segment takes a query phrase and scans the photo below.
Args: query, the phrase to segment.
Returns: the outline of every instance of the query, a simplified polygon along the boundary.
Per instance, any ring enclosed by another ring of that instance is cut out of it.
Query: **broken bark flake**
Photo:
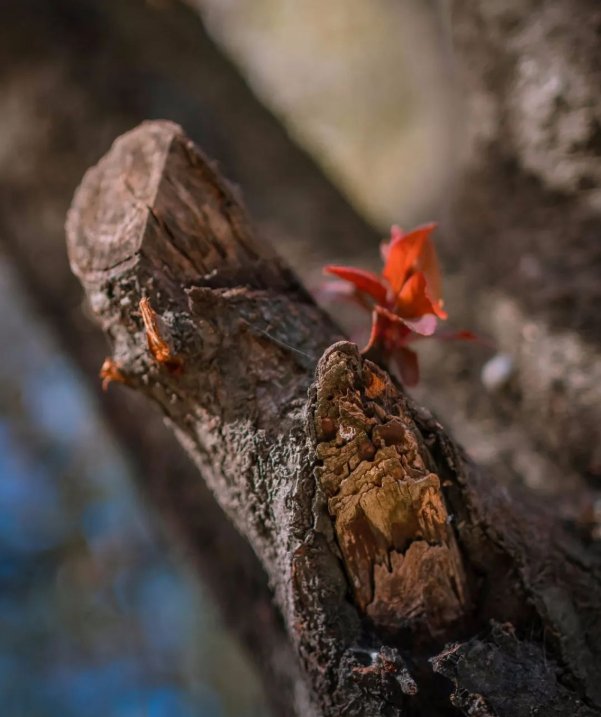
[[[180,373],[183,368],[183,359],[175,353],[173,348],[168,341],[167,332],[162,321],[151,306],[150,301],[147,297],[143,297],[139,303],[139,308],[144,325],[149,350],[156,361],[164,366],[173,373]]]
[[[103,391],[107,391],[111,382],[126,384],[127,380],[120,368],[112,358],[108,357],[104,361],[99,372],[99,376],[102,380],[102,387]]]

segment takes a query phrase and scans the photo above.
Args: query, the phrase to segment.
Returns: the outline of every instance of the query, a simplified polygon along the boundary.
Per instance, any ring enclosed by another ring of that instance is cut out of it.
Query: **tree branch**
[[[84,285],[91,308],[112,343],[115,364],[129,386],[157,402],[225,510],[248,539],[266,569],[291,642],[301,659],[314,712],[322,715],[451,714],[451,703],[466,714],[599,714],[601,638],[597,607],[601,594],[598,566],[575,537],[563,532],[544,507],[521,496],[519,502],[481,476],[428,412],[414,405],[385,371],[360,356],[355,345],[340,340],[339,332],[272,252],[254,240],[245,214],[230,187],[175,124],[158,122],[145,124],[116,141],[108,155],[84,177],[66,223],[71,266]],[[499,667],[499,678],[490,675],[487,659]],[[193,495],[196,486],[181,486],[182,493]]]

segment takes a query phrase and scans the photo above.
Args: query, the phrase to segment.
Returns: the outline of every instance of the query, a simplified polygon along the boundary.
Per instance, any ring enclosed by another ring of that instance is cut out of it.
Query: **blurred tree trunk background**
[[[82,0],[22,0],[9,8],[0,31],[0,235],[3,257],[19,277],[10,294],[28,290],[45,320],[93,388],[106,419],[140,476],[149,470],[162,477],[162,489],[152,496],[171,532],[183,541],[231,627],[255,653],[275,714],[284,714],[296,681],[295,665],[270,602],[270,593],[254,555],[221,514],[208,491],[191,502],[176,491],[180,474],[193,470],[161,424],[127,391],[98,395],[96,372],[104,355],[103,340],[82,315],[80,292],[69,272],[64,247],[63,220],[74,189],[86,168],[97,160],[116,136],[146,118],[175,119],[240,184],[258,229],[314,288],[320,266],[329,261],[376,265],[378,240],[389,223],[411,224],[440,218],[440,242],[447,281],[446,302],[455,324],[476,330],[495,341],[497,357],[484,348],[424,346],[424,378],[415,396],[438,413],[478,461],[501,483],[521,482],[553,500],[557,511],[591,539],[599,536],[601,363],[599,359],[600,198],[600,13],[593,0],[439,2],[308,3],[196,0],[192,3]],[[239,557],[234,565],[212,559],[218,550]],[[248,605],[240,612],[238,595],[243,592]]]

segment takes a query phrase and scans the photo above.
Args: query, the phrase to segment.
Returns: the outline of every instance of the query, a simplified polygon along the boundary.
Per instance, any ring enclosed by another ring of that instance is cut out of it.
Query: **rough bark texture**
[[[467,277],[467,302],[476,305],[473,311],[481,314],[504,350],[515,356],[517,396],[511,410],[511,420],[519,420],[535,445],[553,461],[568,482],[569,476],[586,476],[597,485],[601,471],[599,428],[601,421],[600,343],[601,327],[598,309],[601,288],[601,99],[600,6],[593,0],[452,0],[451,4],[451,31],[467,109],[468,159],[463,178],[454,194],[446,251]],[[490,292],[476,303],[471,289],[488,285]]]
[[[227,513],[250,542],[268,574],[290,639],[305,669],[308,702],[295,704],[297,714],[350,715],[543,714],[600,715],[601,626],[597,607],[601,598],[600,566],[593,553],[555,522],[544,506],[525,495],[515,498],[480,474],[427,411],[414,405],[385,371],[361,357],[353,344],[338,341],[338,331],[266,246],[256,243],[235,194],[175,124],[158,122],[146,124],[119,139],[98,166],[88,172],[74,200],[67,224],[70,261],[86,290],[89,304],[111,342],[113,359],[129,386],[157,402]]]

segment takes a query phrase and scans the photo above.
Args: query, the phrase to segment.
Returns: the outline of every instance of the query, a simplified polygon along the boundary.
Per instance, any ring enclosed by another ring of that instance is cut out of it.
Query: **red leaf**
[[[446,319],[441,293],[441,274],[437,256],[431,237],[436,224],[427,224],[406,234],[396,225],[391,227],[390,240],[380,246],[384,266],[381,276],[364,270],[341,266],[327,266],[324,271],[350,283],[353,288],[353,298],[365,308],[372,310],[371,334],[363,353],[377,347],[379,357],[392,360],[397,364],[404,383],[411,386],[417,383],[419,376],[417,355],[406,347],[408,343],[431,336],[447,340],[482,341],[479,337],[468,331],[436,332],[438,319]]]
[[[381,304],[385,303],[386,299],[387,290],[378,276],[368,271],[347,267],[333,265],[329,265],[324,268],[324,272],[334,275],[351,283],[360,291],[365,292]]]
[[[391,234],[392,238],[388,246],[385,265],[382,274],[390,284],[395,294],[399,293],[411,272],[415,269],[423,251],[425,244],[436,225],[431,223],[403,235],[397,227],[392,227]]]
[[[431,301],[426,292],[426,281],[424,273],[420,272],[413,275],[407,280],[396,298],[395,307],[395,312],[404,318],[412,319],[421,317],[426,314],[436,314],[435,309]]]
[[[496,347],[491,341],[468,330],[459,330],[457,331],[445,331],[437,332],[434,337],[442,341],[450,341],[459,340],[464,341],[477,342],[492,348]]]
[[[372,323],[370,335],[367,344],[361,351],[362,354],[366,354],[376,343],[382,334],[384,327],[383,315],[377,310],[382,307],[375,307],[372,313]]]
[[[365,301],[363,296],[358,293],[355,286],[342,281],[333,280],[331,281],[322,281],[319,285],[310,288],[310,293],[320,301],[328,302],[337,301],[345,301],[357,305],[365,307]]]
[[[405,319],[404,322],[413,332],[425,338],[433,336],[437,326],[437,319],[435,315],[431,314],[427,314],[415,320]]]
[[[436,338],[443,340],[452,340],[475,341],[479,341],[480,337],[468,330],[460,330],[455,332],[441,332]]]
[[[437,324],[436,316],[432,314],[428,314],[424,316],[413,319],[407,319],[380,306],[374,306],[374,312],[391,322],[401,325],[405,328],[418,333],[424,336],[431,336],[435,331]],[[406,342],[406,334],[401,338]]]
[[[437,332],[434,337],[443,341],[452,341],[456,340],[474,342],[492,349],[496,350],[497,348],[496,344],[490,339],[474,333],[468,330],[460,330],[458,331],[447,331]]]
[[[442,282],[440,268],[436,252],[429,235],[424,242],[421,253],[416,262],[415,270],[423,272],[426,279],[427,287],[427,292],[432,301],[436,314],[442,319],[447,319],[447,314],[442,308]],[[436,225],[430,225],[432,231]]]

